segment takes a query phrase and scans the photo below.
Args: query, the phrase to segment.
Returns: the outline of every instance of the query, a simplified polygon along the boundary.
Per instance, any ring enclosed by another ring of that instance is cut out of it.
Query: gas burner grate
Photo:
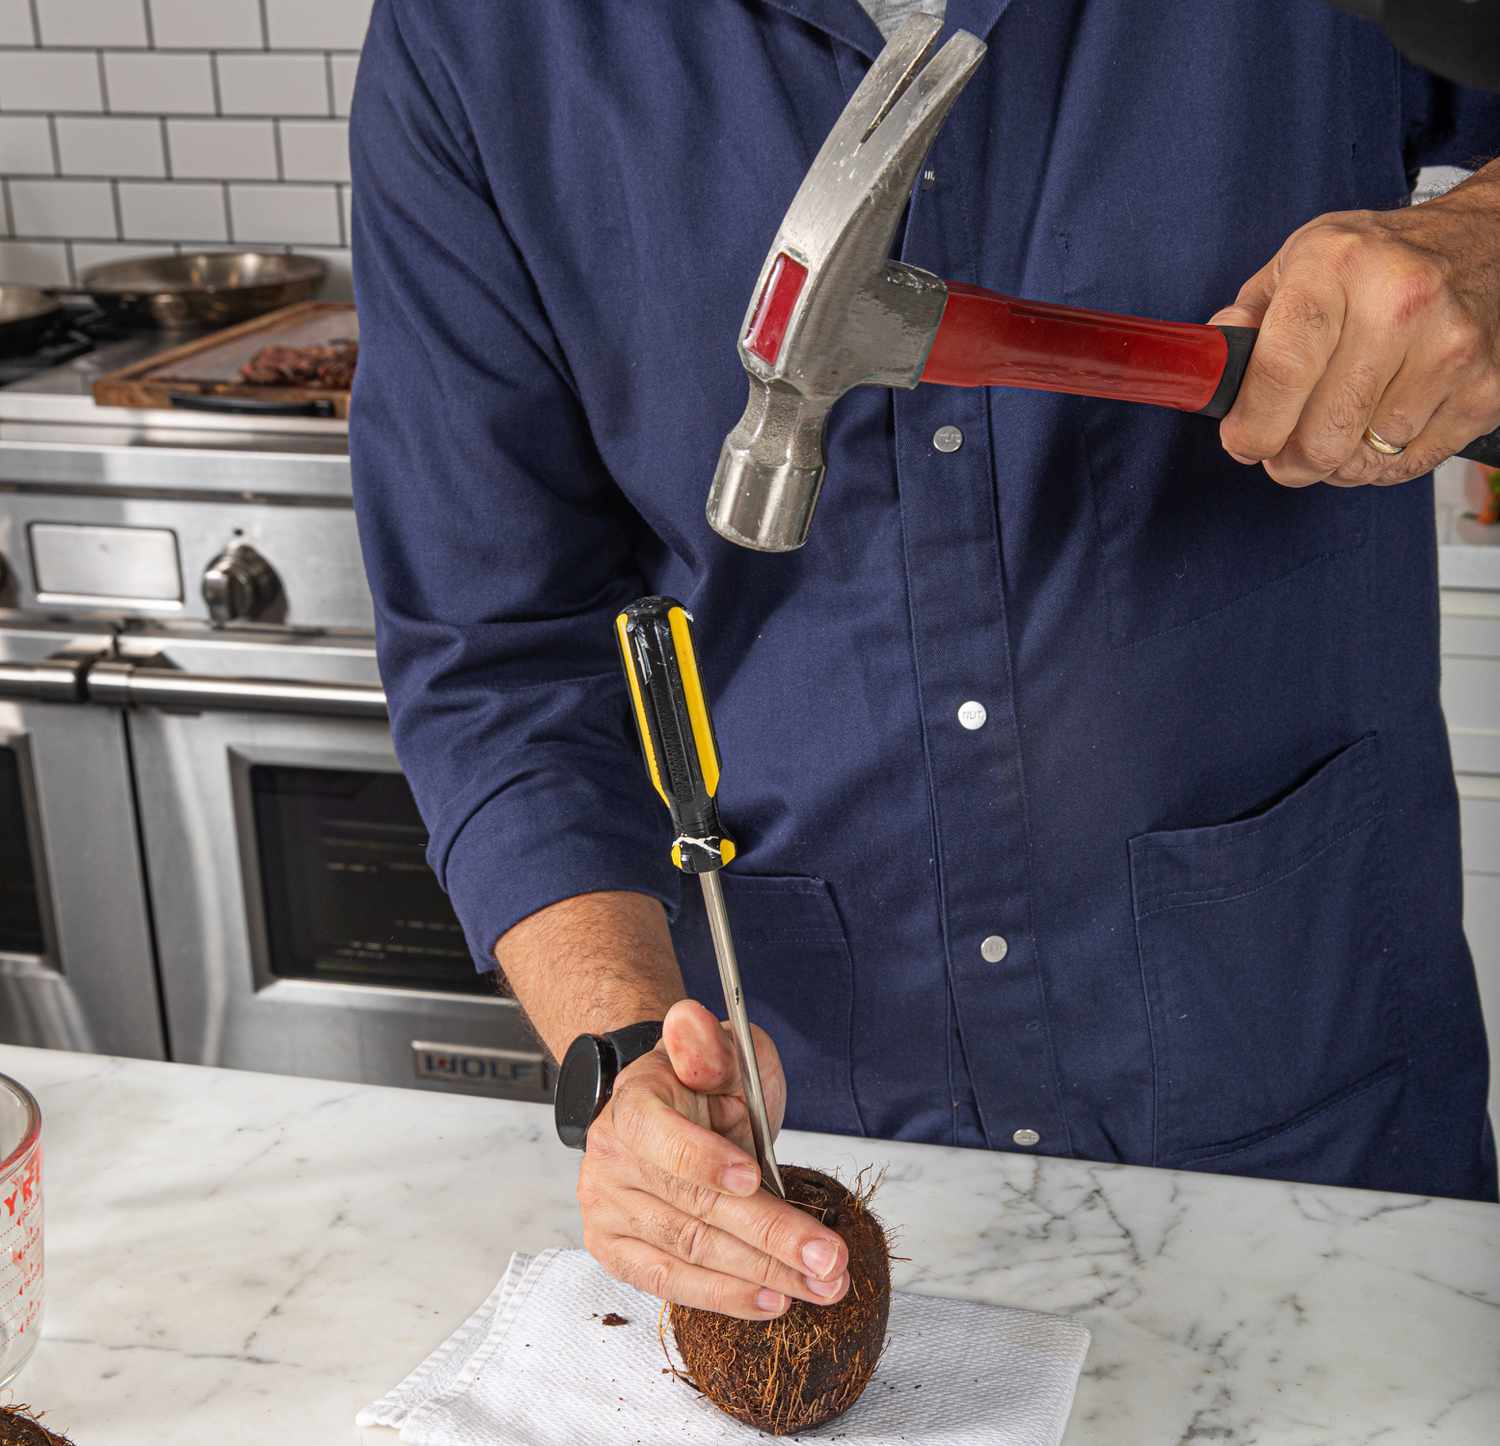
[[[70,327],[64,327],[26,352],[11,356],[0,356],[0,387],[24,380],[40,372],[63,364],[92,351],[97,343],[95,339]]]

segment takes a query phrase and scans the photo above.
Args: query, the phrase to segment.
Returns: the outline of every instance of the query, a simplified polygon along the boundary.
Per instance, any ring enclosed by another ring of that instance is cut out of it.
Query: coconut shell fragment
[[[778,1436],[813,1429],[839,1416],[856,1402],[873,1374],[885,1341],[890,1299],[890,1250],[883,1227],[868,1207],[868,1193],[855,1193],[825,1174],[805,1167],[781,1166],[788,1200],[807,1209],[844,1239],[849,1253],[850,1288],[842,1300],[830,1307],[793,1300],[785,1314],[771,1321],[747,1321],[673,1304],[669,1313],[677,1347],[692,1383],[722,1411],[753,1428]]]

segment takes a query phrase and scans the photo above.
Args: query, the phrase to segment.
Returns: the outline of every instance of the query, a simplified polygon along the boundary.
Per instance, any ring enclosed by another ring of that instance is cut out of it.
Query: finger
[[[1243,462],[1264,461],[1281,453],[1295,429],[1306,404],[1338,346],[1346,314],[1346,303],[1341,283],[1327,274],[1309,273],[1305,267],[1283,279],[1270,300],[1235,403],[1221,424],[1221,441],[1232,456]]]
[[[834,1280],[847,1269],[848,1251],[843,1239],[809,1212],[782,1201],[765,1189],[746,1198],[689,1185],[645,1166],[645,1188],[689,1214],[707,1221],[758,1251],[803,1274],[822,1280]]]
[[[681,1261],[658,1248],[640,1240],[619,1237],[595,1254],[609,1274],[651,1295],[678,1304],[750,1320],[768,1320],[783,1314],[789,1305],[789,1297],[770,1288]]]
[[[1380,485],[1388,481],[1405,479],[1410,458],[1415,456],[1413,445],[1422,434],[1445,399],[1442,393],[1434,393],[1427,368],[1414,358],[1409,358],[1388,385],[1373,409],[1366,426],[1391,444],[1405,449],[1398,457],[1387,456],[1369,444],[1362,428],[1359,446],[1329,480],[1342,485]]]
[[[626,1191],[617,1201],[623,1214],[625,1229],[619,1232],[641,1240],[689,1264],[770,1288],[777,1292],[820,1305],[833,1304],[845,1294],[850,1280],[846,1272],[826,1281],[791,1268],[706,1221],[643,1191]]]
[[[848,1250],[843,1239],[809,1212],[782,1201],[766,1190],[744,1199],[722,1193],[709,1197],[677,1199],[678,1206],[702,1218],[756,1250],[803,1274],[825,1281],[836,1279],[847,1270]]]
[[[752,1195],[760,1189],[760,1172],[754,1157],[725,1137],[684,1117],[646,1078],[631,1081],[618,1087],[601,1122],[607,1118],[606,1131],[644,1166],[691,1188],[737,1195]],[[591,1144],[595,1133],[592,1128],[588,1134]]]
[[[757,1026],[752,1026],[758,1067],[765,1096],[773,1137],[780,1132],[784,1119],[787,1091],[785,1078],[778,1050],[769,1035]]]
[[[773,1141],[779,1133],[785,1115],[786,1085],[778,1051],[768,1035],[757,1027],[752,1025],[759,1071]],[[747,1107],[739,1094],[707,1097],[712,1127],[733,1140],[749,1153],[754,1154],[753,1134],[750,1127]],[[723,1027],[726,1032],[730,1029],[726,1022]]]
[[[1364,432],[1384,394],[1401,369],[1406,350],[1393,333],[1349,324],[1323,375],[1317,382],[1285,447],[1264,464],[1268,475],[1287,486],[1299,486],[1330,478],[1350,463],[1357,472],[1365,463],[1358,452],[1374,453],[1364,442]]]
[[[733,1044],[713,1014],[697,1001],[683,999],[671,1007],[663,1023],[663,1042],[675,1073],[687,1088],[705,1094],[727,1094],[739,1088],[739,1072]]]
[[[1399,457],[1385,459],[1387,464],[1371,481],[1372,485],[1384,486],[1402,483],[1427,474],[1473,439],[1475,432],[1474,413],[1450,397],[1435,410],[1425,426]]]

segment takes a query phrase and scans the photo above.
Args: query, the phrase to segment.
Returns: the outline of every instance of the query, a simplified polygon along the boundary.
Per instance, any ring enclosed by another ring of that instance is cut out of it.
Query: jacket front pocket
[[[1397,1063],[1403,1052],[1395,1005],[1378,736],[1371,734],[1344,748],[1273,806],[1253,816],[1211,827],[1148,833],[1129,841],[1137,938],[1156,1057],[1156,1159],[1172,1164],[1273,1131]]]
[[[852,1087],[853,966],[845,931],[829,886],[824,880],[810,877],[746,875],[727,869],[721,875],[750,1020],[770,1034],[780,1054],[789,1086],[785,1127],[851,1134],[864,1134]],[[726,1009],[698,886],[685,878],[682,908],[671,930],[689,994],[722,1018]]]

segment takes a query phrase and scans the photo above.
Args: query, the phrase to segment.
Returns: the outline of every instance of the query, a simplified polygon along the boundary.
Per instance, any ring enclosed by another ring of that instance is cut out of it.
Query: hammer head
[[[743,416],[724,442],[707,506],[709,524],[726,539],[760,551],[792,551],[805,541],[825,471],[824,432],[828,409],[853,385],[916,386],[948,299],[944,282],[929,273],[889,259],[894,233],[924,157],[950,108],[985,53],[984,43],[960,30],[929,60],[942,23],[916,14],[892,38],[855,92],[805,177],[770,248],[742,328],[739,353],[749,377],[749,400]]]

